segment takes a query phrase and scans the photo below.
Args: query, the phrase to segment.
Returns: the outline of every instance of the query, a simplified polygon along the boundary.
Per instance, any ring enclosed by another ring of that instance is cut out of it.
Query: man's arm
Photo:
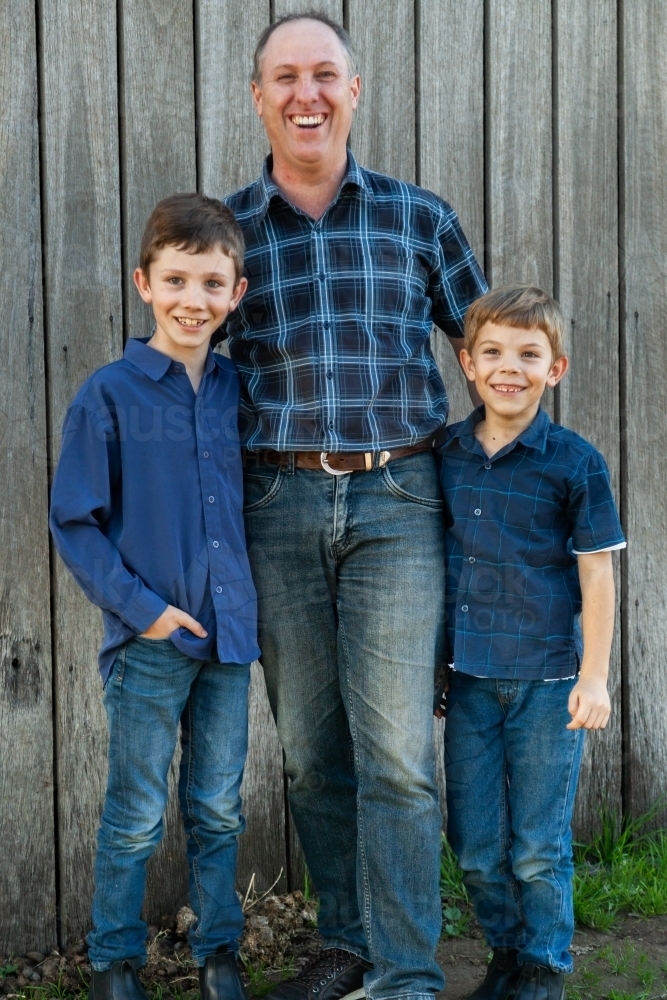
[[[568,706],[572,719],[567,728],[572,730],[580,728],[591,729],[605,728],[610,715],[611,708],[607,687],[607,681],[614,623],[615,592],[611,551],[578,554],[579,575],[582,594],[582,621],[584,652],[578,681],[570,695]]]
[[[456,355],[457,361],[462,370],[460,358],[460,353],[463,348],[463,337],[454,337],[448,336],[447,338]],[[474,407],[480,406],[482,401],[473,382],[466,379],[468,392]]]

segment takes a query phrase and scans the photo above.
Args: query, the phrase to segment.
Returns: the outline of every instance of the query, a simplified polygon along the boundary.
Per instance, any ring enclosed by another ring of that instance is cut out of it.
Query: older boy
[[[256,599],[246,552],[242,514],[242,470],[237,427],[239,384],[232,362],[210,351],[209,338],[244,295],[243,236],[230,210],[217,200],[185,193],[160,201],[146,226],[135,281],[142,299],[152,305],[157,328],[150,340],[129,340],[122,359],[99,370],[84,383],[66,414],[61,455],[52,493],[51,528],[59,553],[90,600],[103,610],[105,633],[99,657],[109,729],[109,777],[98,842],[92,931],[89,936],[92,1000],[145,1000],[135,970],[146,962],[146,925],[140,916],[144,894],[146,863],[161,839],[169,769],[181,720],[183,752],[178,790],[187,834],[191,903],[197,917],[189,936],[205,1000],[242,1000],[244,993],[234,957],[244,920],[234,888],[238,834],[243,831],[239,792],[247,745],[247,697],[250,663],[259,653],[256,640]]]
[[[441,475],[447,516],[448,628],[452,663],[447,700],[446,755],[449,836],[476,911],[494,955],[483,985],[473,993],[474,1000],[560,1000],[572,961],[568,951],[573,931],[571,840],[570,824],[585,730],[605,727],[611,710],[606,684],[614,618],[614,588],[611,551],[625,546],[603,457],[576,433],[552,423],[539,404],[546,386],[556,386],[569,366],[562,347],[563,318],[556,302],[538,288],[517,285],[492,291],[476,301],[467,311],[462,366],[484,403],[468,419],[448,428],[441,449]],[[582,611],[583,649],[577,621]]]

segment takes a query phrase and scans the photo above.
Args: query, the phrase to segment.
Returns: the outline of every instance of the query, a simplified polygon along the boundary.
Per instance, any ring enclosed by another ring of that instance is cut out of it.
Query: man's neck
[[[289,202],[314,219],[319,219],[333,202],[347,169],[347,153],[345,149],[342,159],[333,167],[330,163],[307,165],[303,167],[294,165],[274,156],[272,178]]]

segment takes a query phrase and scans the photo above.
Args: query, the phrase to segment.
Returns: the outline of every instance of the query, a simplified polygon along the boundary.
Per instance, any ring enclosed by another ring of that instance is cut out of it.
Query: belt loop
[[[294,475],[295,469],[295,452],[293,451],[288,452],[287,475]]]

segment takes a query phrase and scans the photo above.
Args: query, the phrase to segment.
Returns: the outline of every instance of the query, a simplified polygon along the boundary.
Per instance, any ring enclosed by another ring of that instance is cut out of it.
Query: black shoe
[[[114,962],[109,970],[100,972],[93,970],[89,990],[89,1000],[148,1000],[147,994],[140,983],[135,970],[128,960]]]
[[[517,961],[518,950],[506,948],[496,948],[493,952],[493,958],[488,967],[484,981],[468,998],[468,1000],[512,1000],[515,995],[521,971]]]
[[[515,995],[515,1000],[563,1000],[565,992],[565,977],[564,973],[554,971],[547,967],[526,962],[521,968],[521,973]]]
[[[358,1000],[365,996],[363,985],[364,973],[373,968],[372,964],[345,950],[336,948],[324,950],[317,958],[307,965],[295,979],[282,983],[271,992],[266,1000]]]
[[[204,966],[199,968],[199,981],[202,1000],[249,1000],[240,976],[235,954],[223,946],[217,952],[206,959]]]

